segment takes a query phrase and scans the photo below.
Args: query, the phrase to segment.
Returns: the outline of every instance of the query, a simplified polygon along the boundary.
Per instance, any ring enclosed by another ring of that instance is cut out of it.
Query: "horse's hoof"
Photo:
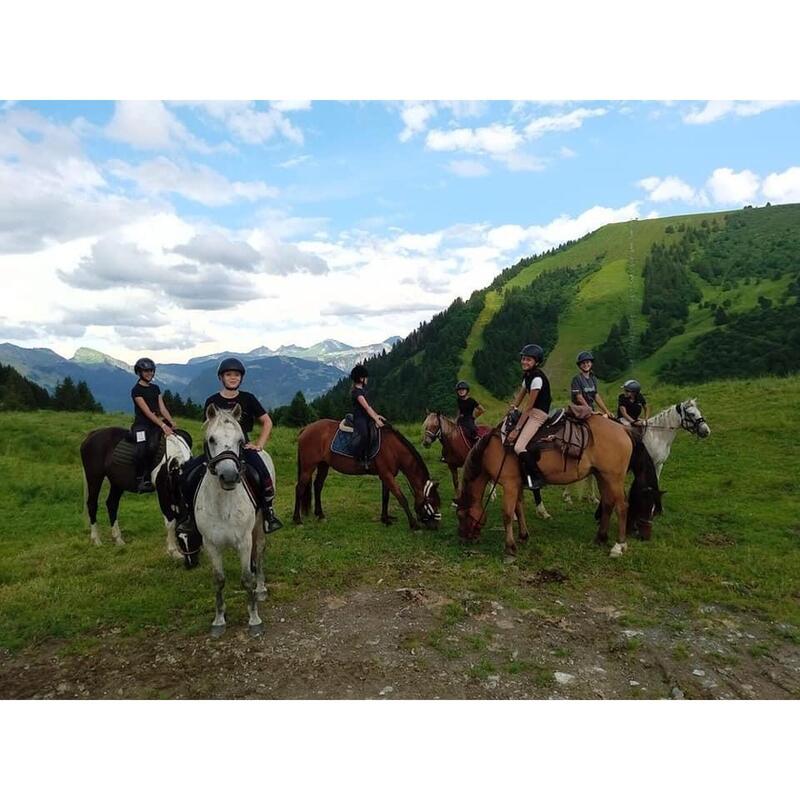
[[[90,543],[98,547],[102,544],[100,539],[90,538]]]
[[[610,557],[615,558],[620,557],[627,549],[627,543],[621,543],[617,542],[612,548],[609,554]]]
[[[551,516],[544,506],[541,504],[536,506],[536,513],[539,518],[544,519],[551,519]]]
[[[327,519],[324,515],[322,516],[317,516],[316,518],[316,522],[319,523],[327,523]]]
[[[226,625],[224,624],[222,625],[212,625],[210,633],[212,638],[216,639],[221,637],[225,633],[226,629]]]
[[[516,556],[514,555],[509,554],[505,554],[503,559],[503,563],[507,565],[508,565],[512,564],[516,562]]]
[[[264,632],[265,628],[263,622],[255,625],[250,625],[248,631],[250,638],[257,638],[261,636]]]

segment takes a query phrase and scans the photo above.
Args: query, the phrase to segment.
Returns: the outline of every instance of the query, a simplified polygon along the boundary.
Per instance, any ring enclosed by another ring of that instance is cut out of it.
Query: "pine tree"
[[[302,427],[308,424],[314,420],[314,415],[312,410],[309,406],[302,392],[298,390],[288,407],[285,419],[283,423],[290,427]]]

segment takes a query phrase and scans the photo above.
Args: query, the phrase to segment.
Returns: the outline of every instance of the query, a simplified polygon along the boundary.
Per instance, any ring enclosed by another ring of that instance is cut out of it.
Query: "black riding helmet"
[[[137,360],[134,366],[134,371],[137,375],[141,376],[141,372],[148,370],[152,370],[155,374],[156,366],[152,359],[144,357]]]
[[[350,371],[350,378],[352,382],[356,383],[369,376],[368,370],[362,364],[358,364]]]
[[[227,371],[238,371],[244,379],[246,372],[246,370],[242,362],[237,358],[233,357],[229,357],[222,360],[219,365],[217,375],[220,376]]]
[[[592,351],[581,351],[576,358],[576,364],[579,365],[583,361],[589,361],[593,362],[595,360]]]
[[[629,379],[620,387],[624,390],[630,391],[638,394],[641,390],[641,385],[638,381],[634,379]]]
[[[538,366],[544,361],[544,351],[542,347],[537,344],[526,344],[519,353],[520,358],[524,356],[535,358]]]
[[[455,389],[457,391],[462,389],[467,390],[469,390],[470,389],[469,384],[465,381],[460,381],[456,384]]]

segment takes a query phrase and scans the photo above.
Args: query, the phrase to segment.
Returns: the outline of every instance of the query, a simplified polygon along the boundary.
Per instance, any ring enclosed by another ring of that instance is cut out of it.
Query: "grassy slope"
[[[632,624],[643,619],[669,620],[676,605],[692,611],[711,603],[800,627],[799,503],[792,469],[800,457],[799,437],[775,434],[792,421],[792,400],[800,391],[800,377],[682,387],[655,386],[650,398],[655,409],[696,394],[714,433],[702,443],[681,432],[662,476],[666,511],[649,543],[634,542],[625,558],[615,561],[591,543],[594,525],[590,508],[562,508],[555,489],[545,489],[545,498],[555,517],[545,524],[532,519],[533,536],[512,568],[502,565],[498,504],[490,505],[490,519],[481,542],[466,549],[458,541],[453,510],[445,506],[441,531],[411,534],[403,523],[386,530],[378,521],[380,491],[375,479],[330,475],[324,497],[330,522],[286,528],[271,537],[266,559],[272,602],[290,601],[322,591],[334,592],[362,585],[405,585],[409,575],[450,598],[467,592],[482,599],[496,599],[516,608],[552,608],[558,597],[599,593],[625,612]],[[102,629],[116,626],[129,635],[145,635],[148,627],[204,633],[212,617],[213,595],[208,562],[192,573],[166,559],[163,527],[154,497],[123,497],[120,521],[129,545],[121,549],[112,546],[105,517],[100,518],[105,546],[92,548],[82,508],[82,484],[77,448],[85,432],[100,425],[127,423],[127,417],[40,412],[0,414],[0,514],[4,522],[0,546],[0,647],[15,648],[58,637],[71,648],[91,648]],[[277,428],[271,449],[278,469],[278,512],[288,523],[293,505],[296,430]],[[245,609],[233,557],[228,554],[229,606],[233,624],[245,624]],[[533,587],[526,578],[543,568],[558,569],[569,577],[567,583]],[[436,447],[422,452],[433,474],[447,484],[446,471]],[[405,428],[412,441],[419,442],[419,426]],[[185,423],[197,435],[198,423]]]

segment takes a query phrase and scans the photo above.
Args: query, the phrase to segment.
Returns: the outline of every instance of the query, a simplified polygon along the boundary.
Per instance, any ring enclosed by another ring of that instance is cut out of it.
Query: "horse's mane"
[[[497,429],[492,429],[490,432],[481,437],[477,443],[470,450],[464,464],[463,470],[462,485],[466,486],[467,483],[476,479],[480,474],[482,470],[482,462],[485,451],[491,439],[496,433]]]
[[[419,467],[421,469],[426,480],[430,479],[430,474],[427,465],[419,453],[409,440],[398,430],[389,423],[384,423],[384,428],[392,432],[411,453]]]

